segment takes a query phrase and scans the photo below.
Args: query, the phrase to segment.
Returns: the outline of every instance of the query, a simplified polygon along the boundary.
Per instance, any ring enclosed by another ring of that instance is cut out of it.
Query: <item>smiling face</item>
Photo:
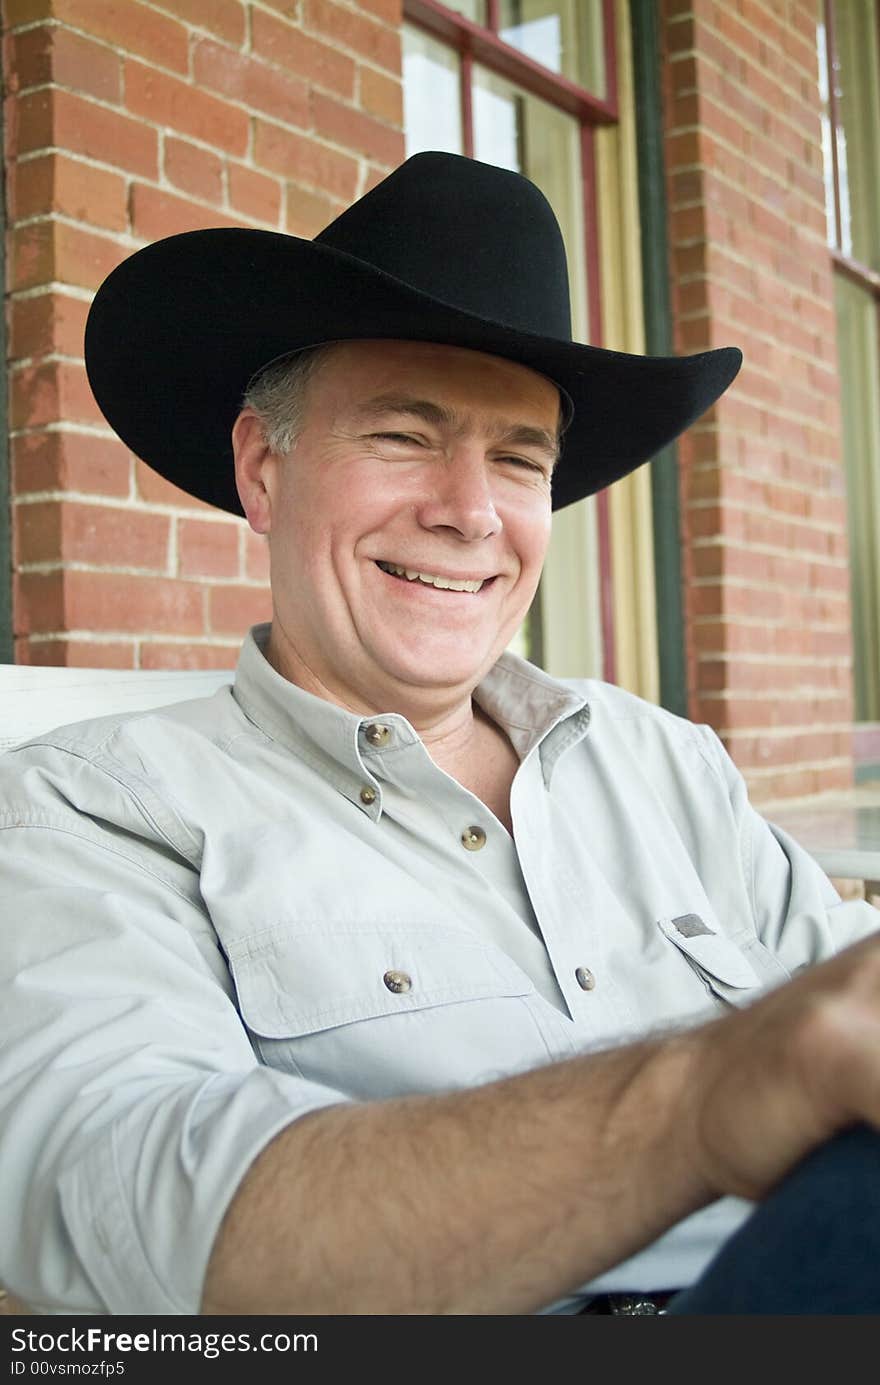
[[[291,454],[281,458],[266,448],[258,420],[246,409],[232,433],[241,501],[253,529],[269,534],[274,619],[268,657],[287,678],[358,712],[430,710],[468,697],[520,625],[536,589],[550,533],[551,485],[559,411],[559,393],[547,379],[518,364],[461,348],[413,342],[372,341],[335,346],[307,386],[305,422]]]

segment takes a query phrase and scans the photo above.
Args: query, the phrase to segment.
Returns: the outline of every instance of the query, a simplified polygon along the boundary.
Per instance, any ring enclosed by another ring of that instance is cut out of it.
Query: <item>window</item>
[[[620,106],[617,81],[620,34],[628,35],[626,3],[597,0],[406,0],[404,7],[404,119],[407,155],[431,148],[460,153],[521,172],[537,183],[555,209],[568,255],[574,338],[626,350],[640,350],[640,343],[609,338],[609,318],[618,315],[619,286],[606,284],[620,270],[621,242],[629,233],[638,244],[637,205],[629,228],[621,227]],[[541,588],[518,647],[554,673],[577,676],[596,675],[619,681],[648,696],[656,695],[653,681],[655,618],[640,621],[619,610],[623,592],[651,606],[653,587],[645,594],[639,543],[619,543],[621,563],[614,564],[615,492],[623,484],[558,514]],[[647,657],[621,658],[615,628],[630,632],[648,626]],[[630,580],[634,552],[639,559],[640,573]],[[641,302],[639,277],[632,290]]]
[[[880,777],[880,150],[876,133],[880,130],[880,3],[876,0],[825,0],[819,31],[820,84],[824,107],[823,134],[829,242],[835,262],[836,303],[842,406],[842,432],[847,481],[853,623],[857,774],[861,777]]]

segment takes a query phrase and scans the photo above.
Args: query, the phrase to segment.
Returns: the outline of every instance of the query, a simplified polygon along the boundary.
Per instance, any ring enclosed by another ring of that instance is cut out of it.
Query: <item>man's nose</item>
[[[430,486],[419,508],[419,520],[425,528],[443,528],[453,530],[463,539],[476,540],[488,537],[500,531],[502,523],[496,510],[491,471],[480,448],[462,446],[442,461],[433,471]]]

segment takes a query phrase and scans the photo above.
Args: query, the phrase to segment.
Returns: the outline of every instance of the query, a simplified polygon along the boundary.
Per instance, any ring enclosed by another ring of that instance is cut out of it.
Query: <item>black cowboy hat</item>
[[[516,361],[550,378],[563,392],[570,416],[553,485],[554,509],[593,493],[644,463],[703,414],[729,385],[741,365],[741,352],[729,347],[684,357],[643,357],[571,342],[567,272],[562,238],[554,213],[535,184],[515,173],[449,153],[421,153],[410,158],[310,241],[274,232],[242,228],[212,229],[171,236],[140,250],[115,269],[99,289],[89,313],[85,338],[86,367],[95,398],[110,424],[136,455],[193,496],[240,515],[229,436],[246,387],[259,369],[282,355],[332,341],[386,338],[458,345]]]

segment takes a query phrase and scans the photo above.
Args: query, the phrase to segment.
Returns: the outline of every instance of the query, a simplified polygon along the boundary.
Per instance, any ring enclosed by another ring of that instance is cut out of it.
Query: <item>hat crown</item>
[[[314,242],[353,256],[421,292],[464,311],[529,333],[571,341],[570,306],[565,250],[560,228],[549,202],[533,183],[516,173],[457,155],[428,152],[414,155],[322,231]]]

